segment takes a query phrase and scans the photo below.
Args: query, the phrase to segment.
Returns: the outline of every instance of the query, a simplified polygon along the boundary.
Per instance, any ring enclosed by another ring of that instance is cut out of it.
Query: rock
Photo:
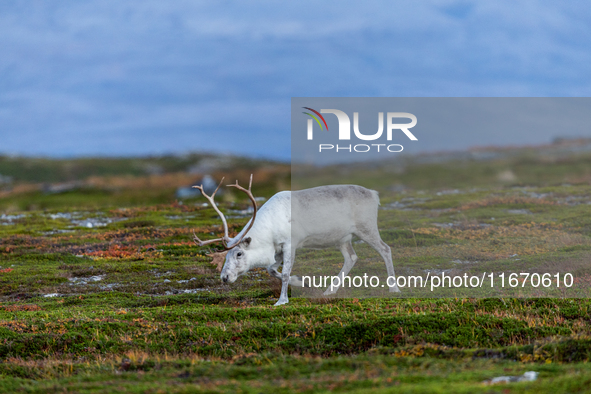
[[[519,376],[502,376],[493,378],[489,380],[484,381],[483,383],[487,384],[510,383],[516,382],[535,381],[539,373],[534,371],[529,371]]]
[[[516,175],[514,174],[512,170],[506,170],[502,172],[500,172],[497,176],[497,180],[501,182],[515,182],[517,179]]]
[[[194,183],[195,186],[202,186],[206,194],[210,195],[217,189],[218,184],[211,175],[206,175],[200,180]],[[176,192],[176,198],[180,199],[185,198],[192,198],[201,196],[201,192],[199,190],[192,187],[179,187]],[[223,190],[220,188],[216,195],[223,195]]]

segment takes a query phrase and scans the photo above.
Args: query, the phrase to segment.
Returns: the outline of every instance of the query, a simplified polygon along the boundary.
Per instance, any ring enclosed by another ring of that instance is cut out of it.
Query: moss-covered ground
[[[500,294],[476,293],[471,296],[439,298],[392,298],[291,298],[288,305],[273,308],[280,286],[263,270],[254,270],[233,284],[222,284],[206,248],[199,248],[190,240],[193,228],[205,237],[219,236],[221,228],[214,211],[201,198],[176,201],[173,190],[192,176],[175,173],[179,168],[172,166],[162,175],[92,173],[93,179],[82,178],[82,186],[63,193],[46,193],[34,186],[37,180],[15,176],[15,185],[0,196],[0,392],[45,393],[86,393],[95,392],[166,393],[218,392],[239,393],[346,392],[561,393],[591,392],[591,300],[553,289],[551,293]],[[392,247],[394,264],[399,276],[431,270],[506,271],[573,272],[579,296],[584,295],[590,271],[591,189],[588,180],[591,169],[587,156],[577,156],[557,162],[518,158],[504,161],[444,163],[444,172],[432,164],[409,166],[406,170],[364,169],[346,175],[381,191],[380,224],[382,238]],[[253,164],[251,169],[223,173],[246,181],[249,171],[255,171],[254,194],[267,198],[290,182],[283,165]],[[246,200],[227,194],[219,205],[229,215],[234,234],[248,221]],[[539,372],[537,381],[495,385],[484,383],[500,375],[520,375],[527,371]],[[341,259],[339,251],[302,252],[297,256],[303,262],[321,256],[338,271]],[[384,270],[378,256],[362,243],[353,246],[377,270]],[[320,184],[326,175],[318,171],[308,182]],[[372,178],[378,172],[382,172],[381,184]],[[456,175],[441,182],[449,171]],[[329,183],[339,183],[337,173]],[[362,179],[363,170],[373,174]]]

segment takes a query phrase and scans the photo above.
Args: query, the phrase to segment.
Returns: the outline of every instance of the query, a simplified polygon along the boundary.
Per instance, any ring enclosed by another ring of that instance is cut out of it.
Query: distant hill
[[[197,153],[192,154],[143,157],[131,157],[113,158],[105,157],[62,159],[10,156],[0,156],[0,183],[37,182],[47,183],[80,181],[92,176],[122,176],[126,175],[135,176],[160,175],[179,172],[197,174],[209,173],[215,171],[225,171],[237,168],[247,170],[281,163],[272,161],[225,155],[213,155]]]

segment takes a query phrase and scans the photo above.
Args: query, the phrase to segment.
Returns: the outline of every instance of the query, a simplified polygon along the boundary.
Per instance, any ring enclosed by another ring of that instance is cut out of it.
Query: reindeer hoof
[[[389,292],[398,293],[400,293],[401,292],[399,288],[396,285],[395,287],[391,287],[389,288]]]
[[[288,302],[288,299],[283,299],[282,301],[281,297],[274,305],[275,306],[279,306],[285,304],[289,303]]]

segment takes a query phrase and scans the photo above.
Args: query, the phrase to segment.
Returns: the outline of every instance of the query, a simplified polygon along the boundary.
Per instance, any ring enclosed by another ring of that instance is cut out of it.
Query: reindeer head
[[[222,220],[225,235],[221,238],[204,241],[200,240],[193,231],[194,241],[198,246],[203,246],[215,242],[221,241],[225,251],[225,262],[220,277],[223,282],[233,283],[240,276],[247,272],[250,266],[247,256],[247,252],[252,241],[250,237],[245,237],[249,230],[253,226],[257,211],[257,207],[255,199],[251,192],[252,178],[252,173],[251,175],[248,189],[241,187],[238,183],[226,186],[234,187],[246,193],[253,205],[254,211],[253,216],[246,228],[241,233],[240,237],[235,237],[238,239],[231,239],[228,234],[228,227],[226,219],[215,203],[214,197],[222,183],[223,179],[210,197],[203,190],[203,186],[192,186],[199,189],[203,195],[211,204]],[[219,270],[220,265],[217,261],[218,269]]]
[[[248,256],[248,252],[251,241],[251,237],[247,237],[242,240],[230,250],[227,252],[224,265],[220,277],[224,283],[232,283],[236,281],[238,277],[246,273],[251,266]]]

